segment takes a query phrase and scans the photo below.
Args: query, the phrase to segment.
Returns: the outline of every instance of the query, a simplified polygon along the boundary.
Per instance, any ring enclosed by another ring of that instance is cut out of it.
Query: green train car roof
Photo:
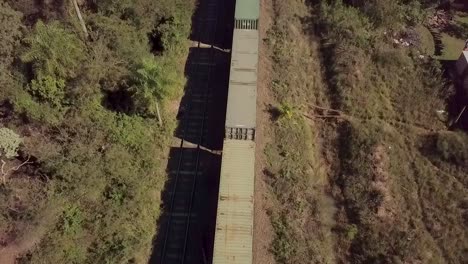
[[[258,19],[259,17],[259,0],[236,0],[235,19]]]

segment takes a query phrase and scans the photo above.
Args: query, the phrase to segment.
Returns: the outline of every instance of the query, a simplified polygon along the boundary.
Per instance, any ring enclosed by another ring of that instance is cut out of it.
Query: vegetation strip
[[[275,201],[270,209],[271,220],[276,234],[271,249],[279,263],[461,263],[466,257],[463,252],[468,244],[468,235],[464,227],[466,216],[466,194],[467,139],[466,132],[458,130],[450,131],[449,105],[453,87],[443,74],[446,69],[434,54],[434,41],[427,35],[428,19],[434,15],[436,3],[429,1],[324,1],[290,1],[286,4],[275,0],[275,22],[266,41],[270,46],[276,79],[270,83],[278,104],[271,109],[273,121],[274,137],[266,150],[269,166],[265,172]]]
[[[182,65],[186,57],[194,2],[185,0],[157,1],[140,0],[128,1],[63,1],[58,4],[47,1],[38,5],[33,1],[0,1],[1,38],[0,78],[1,158],[7,168],[19,168],[3,174],[0,189],[1,202],[0,227],[1,263],[8,263],[18,257],[21,263],[145,263],[150,255],[156,220],[159,214],[160,192],[166,179],[165,162],[175,122],[175,111],[169,108],[180,95],[185,82]],[[78,19],[79,12],[87,30]]]

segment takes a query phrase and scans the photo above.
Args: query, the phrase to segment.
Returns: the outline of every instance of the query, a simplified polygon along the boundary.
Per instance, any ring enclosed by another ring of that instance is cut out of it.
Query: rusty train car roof
[[[248,140],[225,140],[223,150],[223,154],[218,205],[213,261],[214,264],[247,264],[252,263],[253,221],[254,197],[253,199],[254,187],[255,142]]]

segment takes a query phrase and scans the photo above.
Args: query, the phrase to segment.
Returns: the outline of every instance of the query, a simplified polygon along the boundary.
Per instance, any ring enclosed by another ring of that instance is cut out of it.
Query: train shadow
[[[215,229],[217,203],[219,180],[219,172],[221,165],[221,156],[217,155],[205,150],[200,150],[200,171],[197,180],[189,228],[186,256],[187,254],[187,263],[211,263]],[[170,149],[170,156],[167,169],[169,175],[162,194],[162,201],[161,214],[157,223],[157,235],[154,239],[153,244],[153,251],[149,263],[152,264],[167,264],[164,263],[162,254],[168,235],[185,237],[185,229],[179,233],[169,232],[169,227],[170,221],[175,221],[175,218],[170,219],[171,214],[170,205],[172,201],[172,194],[177,181],[178,188],[184,189],[188,189],[192,188],[193,181],[181,179],[187,175],[177,175],[177,171],[181,155],[191,155],[187,152],[194,152],[198,150],[194,149],[184,149],[176,147]],[[184,248],[184,243],[169,246],[173,248]]]
[[[223,49],[230,49],[232,44],[232,33],[235,8],[235,0],[217,0],[221,3],[218,9],[218,21],[206,19],[206,15],[210,13],[208,0],[199,0],[199,4],[192,18],[192,32],[190,36],[190,40],[214,46]],[[229,35],[225,33],[229,31]],[[212,33],[214,30],[215,34]]]
[[[457,75],[456,64],[457,60],[440,60],[444,70],[444,75],[448,81],[451,92],[451,96],[447,99],[448,111],[448,119],[449,123],[448,125],[451,130],[455,130],[460,129],[468,131],[468,114],[462,110],[466,107],[468,98],[468,89],[464,88],[464,82],[462,77]]]
[[[181,101],[177,116],[179,124],[175,131],[174,136],[178,138],[195,144],[200,143],[200,145],[211,150],[221,150],[224,136],[224,127],[229,77],[229,73],[230,53],[208,48],[191,48],[185,69],[185,73],[187,78],[186,92]],[[204,134],[202,138],[197,138],[193,131],[186,131],[200,129],[204,128]],[[202,118],[206,115],[206,119]]]
[[[161,213],[156,224],[156,235],[153,241],[153,249],[149,264],[168,264],[163,260],[169,247],[173,255],[175,248],[185,248],[185,240],[187,247],[185,263],[211,263],[214,240],[221,157],[219,153],[222,149],[230,66],[230,52],[225,50],[231,49],[232,41],[232,32],[235,0],[217,0],[220,4],[217,9],[219,21],[215,24],[208,18],[213,16],[210,4],[214,0],[200,0],[196,11],[192,19],[192,33],[189,40],[204,43],[190,48],[185,68],[185,74],[187,81],[185,92],[180,104],[177,118],[180,122],[173,135],[185,142],[196,143],[192,145],[186,144],[172,147],[168,154],[168,161],[166,169],[168,177],[161,195]],[[175,199],[176,188],[182,190],[192,190],[194,185],[193,179],[196,179],[191,215],[184,214],[185,210],[174,209],[174,204],[178,204],[186,198],[178,192],[179,198]],[[174,222],[190,219],[190,227],[188,231],[188,239],[184,240],[186,229],[182,229],[184,234],[175,234],[173,226]],[[174,242],[167,247],[168,236]],[[173,237],[183,237],[175,243]],[[198,171],[199,173],[188,174],[187,171]],[[195,131],[203,131],[202,136]],[[200,148],[195,147],[199,142]],[[175,263],[182,263],[178,259]]]

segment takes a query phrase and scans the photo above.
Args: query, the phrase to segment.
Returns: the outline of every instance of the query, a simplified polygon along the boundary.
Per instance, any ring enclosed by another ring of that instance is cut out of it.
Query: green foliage
[[[355,224],[351,224],[351,225],[346,226],[346,231],[345,229],[347,239],[350,240],[354,240],[354,239],[358,233],[358,228]]]
[[[28,254],[20,257],[22,263],[145,263],[150,253],[159,210],[160,194],[166,180],[165,161],[168,143],[175,127],[175,113],[164,110],[164,102],[177,96],[185,83],[182,63],[188,51],[186,40],[189,34],[194,1],[166,0],[158,1],[140,0],[118,1],[95,1],[98,11],[82,9],[90,35],[85,44],[75,33],[66,15],[55,20],[46,17],[49,23],[18,20],[17,14],[11,15],[0,6],[0,16],[11,31],[0,29],[0,44],[12,59],[16,55],[14,50],[21,51],[20,61],[28,65],[0,65],[0,101],[2,105],[2,121],[27,132],[22,150],[37,161],[27,170],[17,171],[22,176],[9,178],[9,187],[15,187],[14,191],[0,189],[0,208],[11,208],[0,214],[0,233],[13,232],[15,237],[30,237],[21,228],[43,220],[40,209],[49,206],[56,210],[34,242],[38,247],[27,249]],[[156,31],[164,36],[165,50],[154,57],[150,50],[150,37]],[[158,127],[155,121],[148,117],[154,114],[155,101],[161,103],[161,111],[166,118],[164,127]],[[128,98],[109,99],[108,94],[124,91]],[[131,107],[119,107],[122,101],[136,103],[139,113]],[[16,31],[22,27],[26,29],[23,43],[15,41],[21,36]],[[47,10],[40,14],[48,14]]]
[[[24,40],[29,47],[21,56],[22,61],[26,63],[30,63],[33,67],[35,78],[28,87],[29,91],[40,100],[48,103],[54,107],[58,107],[62,105],[64,100],[66,81],[77,76],[78,69],[85,58],[84,47],[80,39],[67,30],[63,25],[58,22],[53,22],[47,25],[40,21],[35,26],[34,31],[31,35],[26,37]]]
[[[320,6],[321,14],[321,26],[327,31],[327,38],[334,42],[345,41],[351,44],[363,47],[368,47],[372,38],[371,29],[372,29],[372,25],[368,18],[362,15],[362,13],[359,9],[345,6],[340,0],[332,4],[327,4],[324,0]]]
[[[162,45],[165,52],[172,52],[179,53],[185,50],[187,45],[186,36],[190,33],[190,29],[185,21],[190,15],[190,10],[185,10],[182,12],[176,13],[175,15],[166,20],[162,23],[156,27],[156,34],[160,36]]]
[[[76,35],[69,32],[63,25],[58,22],[53,22],[50,24],[45,24],[40,20],[35,26],[34,31],[31,35],[26,37],[24,40],[29,47],[21,56],[23,62],[32,64],[36,78],[40,79],[49,76],[66,79],[76,77],[77,70],[84,58],[84,49],[83,44]]]
[[[80,232],[82,223],[83,221],[82,213],[78,207],[74,206],[69,206],[71,207],[66,208],[61,217],[60,224],[61,228],[64,233],[70,233],[75,234],[79,232]]]
[[[169,98],[184,86],[184,80],[180,77],[170,64],[158,61],[153,57],[149,58],[146,58],[139,64],[134,72],[133,77],[135,84],[132,88],[134,104],[137,112],[152,116],[156,115],[156,105],[157,103]]]
[[[293,117],[294,111],[293,107],[286,103],[282,103],[278,108],[279,113],[281,118],[285,118],[289,120]]]
[[[273,229],[274,227],[276,239],[273,242],[272,249],[273,253],[278,257],[277,259],[278,263],[288,263],[288,259],[292,258],[297,253],[296,251],[297,245],[294,244],[298,242],[296,237],[294,238],[287,220],[285,216],[281,216],[272,221]]]
[[[1,127],[0,130],[0,149],[3,153],[3,154],[7,159],[15,157],[17,154],[18,149],[20,144],[21,144],[22,140],[19,135],[10,129],[9,128]]]
[[[411,26],[424,24],[428,16],[428,10],[424,8],[420,2],[415,0],[411,0],[413,1],[409,1],[409,3],[402,5],[402,12],[404,16],[405,21],[407,21]]]
[[[157,125],[154,123],[152,124],[147,122],[149,121],[141,117],[133,117],[126,115],[122,114],[118,114],[113,117],[112,125],[109,129],[109,138],[113,141],[123,145],[133,150],[138,151],[142,151],[144,146],[151,142],[150,138],[152,133],[153,133],[153,129],[149,128],[148,125]]]
[[[456,133],[441,133],[437,135],[436,140],[436,150],[442,159],[448,162],[451,162],[459,166],[466,167],[468,166],[468,136],[462,132]]]
[[[122,205],[124,201],[128,196],[128,192],[127,187],[124,183],[121,183],[116,180],[114,180],[107,188],[104,195],[107,199],[112,200],[113,203],[118,203],[116,204]]]
[[[372,0],[370,1],[365,1],[364,6],[361,8],[364,12],[371,20],[376,26],[394,29],[402,25],[404,13],[402,9],[403,8],[399,1]]]
[[[62,79],[57,79],[51,76],[45,76],[31,81],[31,85],[27,88],[31,93],[31,94],[44,101],[49,102],[51,106],[55,107],[59,107],[62,103],[64,99],[65,95],[65,81]]]
[[[34,99],[31,94],[24,90],[17,87],[14,87],[18,89],[14,91],[14,95],[10,98],[13,102],[14,107],[16,112],[24,114],[30,119],[32,120],[47,123],[45,124],[55,125],[59,124],[63,118],[64,111],[66,108],[61,107],[60,109],[54,108],[48,103],[41,103]]]
[[[14,10],[5,2],[1,1],[0,4],[0,65],[2,64],[6,65],[11,63],[13,59],[13,55],[15,47],[17,46],[22,35],[21,29],[22,25],[21,21],[22,17],[22,14]]]
[[[146,33],[141,31],[136,27],[127,21],[119,19],[118,17],[112,16],[109,17],[98,14],[91,16],[88,22],[91,30],[90,35],[98,41],[102,41],[114,54],[112,55],[118,57],[118,63],[124,65],[128,68],[134,64],[138,63],[149,54],[149,50],[148,39]]]

